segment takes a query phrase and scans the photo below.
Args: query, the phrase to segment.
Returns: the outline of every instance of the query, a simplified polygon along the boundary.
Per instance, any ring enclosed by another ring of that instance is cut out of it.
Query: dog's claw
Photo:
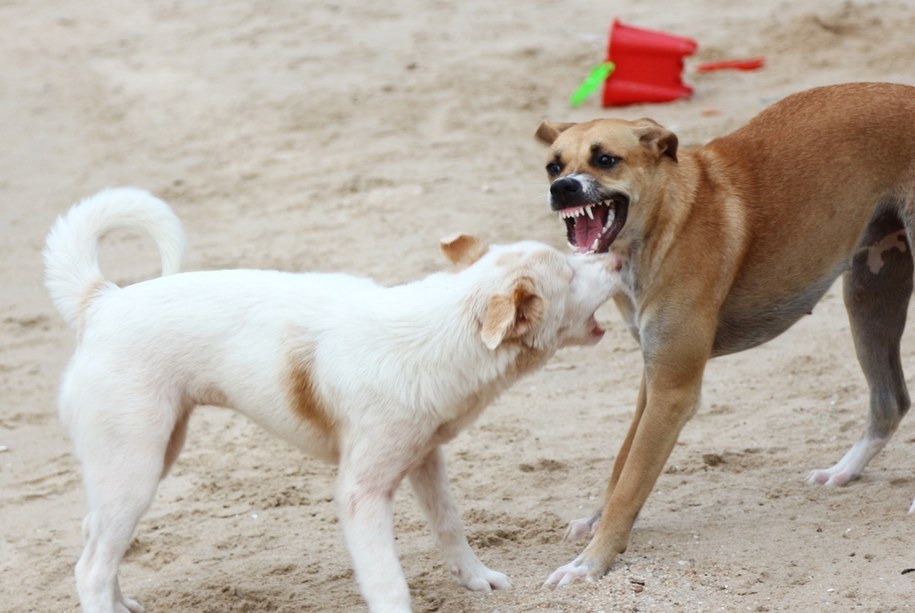
[[[599,518],[592,516],[593,517],[580,518],[570,522],[563,537],[563,541],[574,541],[581,540],[592,537],[598,524]]]
[[[865,437],[855,443],[837,463],[828,469],[813,470],[807,475],[807,484],[817,484],[829,486],[843,486],[860,477],[869,461],[885,446],[889,438]]]
[[[481,565],[477,568],[460,570],[452,569],[452,574],[468,589],[472,591],[485,592],[489,592],[500,589],[510,589],[512,584],[508,576],[500,572],[492,570],[485,566]]]
[[[137,601],[127,598],[122,598],[119,604],[118,610],[124,613],[144,613],[145,611],[144,607],[140,605]]]
[[[818,469],[810,472],[805,481],[810,485],[823,485],[827,487],[840,487],[845,485],[851,481],[856,479],[861,476],[848,471],[835,471],[831,469]]]
[[[581,561],[580,557],[571,562],[556,569],[546,580],[544,586],[555,585],[559,587],[564,587],[580,579],[590,583],[594,582],[594,578],[590,573],[590,565]]]

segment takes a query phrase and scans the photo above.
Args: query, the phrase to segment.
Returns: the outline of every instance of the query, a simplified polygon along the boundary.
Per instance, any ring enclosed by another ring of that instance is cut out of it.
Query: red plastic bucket
[[[651,102],[667,102],[692,95],[692,88],[682,83],[683,57],[693,54],[698,44],[692,39],[629,26],[614,20],[610,31],[607,60],[615,62],[616,69],[605,82],[603,92],[603,106]]]

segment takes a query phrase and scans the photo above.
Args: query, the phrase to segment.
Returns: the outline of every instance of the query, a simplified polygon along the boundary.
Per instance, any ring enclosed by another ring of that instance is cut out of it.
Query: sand
[[[697,0],[674,9],[660,0],[626,3],[562,2],[272,2],[0,0],[0,223],[0,589],[0,611],[78,611],[72,569],[81,549],[80,522],[85,509],[78,468],[56,415],[55,388],[75,341],[46,296],[39,256],[48,227],[70,204],[106,186],[135,184],[171,201],[190,235],[188,270],[245,267],[351,272],[396,284],[441,269],[438,238],[462,229],[496,242],[534,238],[565,248],[561,224],[547,211],[543,148],[531,136],[539,121],[650,116],[677,131],[684,146],[695,145],[735,128],[770,103],[801,88],[844,81],[883,80],[915,84],[915,9],[909,0],[885,0],[733,3],[722,0]],[[834,463],[864,428],[868,399],[839,294],[833,287],[812,315],[764,347],[709,363],[702,407],[686,428],[636,526],[630,547],[601,582],[558,589],[540,587],[549,572],[576,556],[584,544],[562,541],[566,523],[594,509],[633,410],[641,355],[611,306],[599,313],[609,332],[596,348],[563,350],[542,372],[521,381],[446,449],[451,479],[473,546],[487,563],[513,577],[514,589],[488,595],[467,592],[450,580],[408,487],[396,497],[396,527],[401,558],[417,612],[911,610],[915,605],[915,531],[915,517],[905,514],[915,492],[915,420],[909,418],[860,481],[840,490],[806,486],[805,473]],[[184,453],[140,525],[121,572],[123,590],[154,612],[363,611],[331,499],[335,469],[300,454],[230,411],[207,408],[195,413]],[[602,61],[610,22],[618,16],[623,22],[692,37],[700,44],[683,73],[695,96],[675,103],[603,109],[595,97],[572,110],[566,99],[592,66]],[[103,266],[109,278],[123,284],[157,275],[157,256],[148,240],[117,234],[103,248]],[[698,62],[761,56],[768,62],[760,71],[697,74]],[[915,373],[915,336],[906,336],[904,366]]]

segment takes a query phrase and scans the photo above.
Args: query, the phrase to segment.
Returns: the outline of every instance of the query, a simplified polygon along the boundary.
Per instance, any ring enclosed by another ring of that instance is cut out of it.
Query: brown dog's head
[[[578,124],[542,122],[536,132],[537,138],[551,146],[546,168],[550,181],[550,207],[558,212],[566,225],[569,245],[578,253],[605,253],[625,226],[631,208],[637,205],[643,188],[650,185],[650,173],[661,164],[677,162],[677,136],[650,119],[634,121],[603,119]]]

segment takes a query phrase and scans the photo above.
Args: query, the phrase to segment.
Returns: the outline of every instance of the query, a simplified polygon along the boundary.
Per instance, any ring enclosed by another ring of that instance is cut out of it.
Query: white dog
[[[116,573],[135,528],[182,447],[189,416],[196,405],[217,405],[238,410],[271,432],[310,453],[339,464],[336,500],[360,590],[372,611],[410,611],[409,591],[395,552],[391,500],[402,478],[408,476],[452,574],[467,588],[482,591],[511,587],[508,577],[485,566],[470,549],[447,484],[440,445],[453,437],[514,381],[542,365],[560,346],[596,343],[603,335],[593,313],[617,288],[619,263],[606,256],[569,256],[535,241],[488,247],[464,234],[441,244],[444,254],[463,269],[387,289],[367,279],[338,274],[297,274],[272,271],[236,270],[182,273],[120,288],[101,277],[96,244],[105,233],[122,227],[151,234],[161,252],[163,276],[178,272],[184,241],[181,224],[166,204],[141,190],[123,188],[104,191],[74,206],[51,230],[44,253],[46,283],[56,307],[76,332],[79,345],[64,375],[59,399],[61,418],[69,430],[83,469],[89,509],[83,527],[86,544],[75,571],[81,608],[88,613],[143,611],[137,602],[122,596]]]

